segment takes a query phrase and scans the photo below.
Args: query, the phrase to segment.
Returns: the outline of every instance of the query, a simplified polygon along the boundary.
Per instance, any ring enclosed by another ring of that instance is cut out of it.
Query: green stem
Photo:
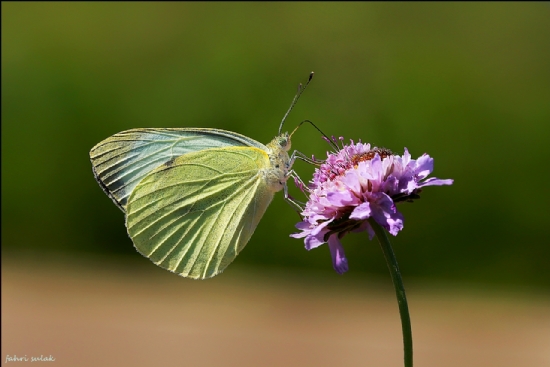
[[[396,258],[384,229],[371,218],[370,217],[369,222],[375,232],[380,244],[389,269],[396,293],[401,320],[403,337],[404,351],[404,367],[413,367],[413,355],[412,332],[407,300],[402,279]]]

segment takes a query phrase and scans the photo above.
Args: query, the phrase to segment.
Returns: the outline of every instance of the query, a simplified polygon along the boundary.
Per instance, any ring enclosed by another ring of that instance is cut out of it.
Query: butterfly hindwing
[[[168,161],[147,175],[135,187],[128,199],[126,209],[126,220],[128,232],[138,251],[161,267],[184,276],[199,279],[209,278],[221,272],[229,265],[248,242],[274,195],[266,182],[265,171],[271,165],[265,150],[253,147],[227,147],[209,149],[185,154]]]
[[[156,168],[169,161],[187,153],[194,152],[206,149],[233,146],[249,146],[265,150],[265,146],[257,141],[236,133],[218,129],[178,128],[148,128],[146,129],[134,129],[121,132],[110,137],[97,144],[90,152],[90,157],[96,179],[102,188],[113,200],[121,210],[125,211],[128,198],[133,190],[144,177]]]

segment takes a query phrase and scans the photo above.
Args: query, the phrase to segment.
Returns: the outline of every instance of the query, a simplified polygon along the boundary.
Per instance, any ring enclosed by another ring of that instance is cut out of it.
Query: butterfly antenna
[[[312,71],[309,76],[308,80],[304,86],[300,83],[298,87],[298,91],[293,100],[288,110],[284,116],[281,122],[278,134],[280,135],[285,121],[287,117],[297,102],[299,98],[303,92],[307,87],[312,79],[314,75],[314,72]]]
[[[291,138],[294,133],[302,124],[306,122],[310,123],[313,127],[321,133],[325,141],[328,142],[331,147],[337,152],[341,149],[334,143],[334,139],[330,139],[326,134],[311,121],[309,120],[303,120],[292,132],[290,135]]]

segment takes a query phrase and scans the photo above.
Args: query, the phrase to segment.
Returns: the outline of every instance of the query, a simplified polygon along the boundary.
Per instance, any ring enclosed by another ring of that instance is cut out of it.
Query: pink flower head
[[[414,161],[405,147],[403,156],[395,155],[389,150],[384,148],[371,148],[370,144],[358,143],[351,141],[350,145],[344,145],[334,153],[327,153],[327,160],[315,170],[313,179],[306,191],[309,198],[302,212],[303,221],[295,225],[301,232],[290,235],[295,238],[305,238],[305,249],[310,250],[328,242],[332,258],[334,268],[340,275],[348,270],[348,265],[340,239],[349,232],[367,231],[371,240],[374,235],[374,231],[367,220],[372,218],[394,236],[403,228],[404,216],[396,209],[396,203],[417,200],[423,186],[440,185],[452,185],[453,179],[425,178],[433,171],[433,159],[425,153]],[[332,141],[337,143],[333,136]]]

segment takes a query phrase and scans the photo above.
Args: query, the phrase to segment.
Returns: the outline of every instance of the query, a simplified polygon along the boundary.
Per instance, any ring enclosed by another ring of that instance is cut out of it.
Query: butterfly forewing
[[[236,133],[217,129],[203,129],[185,128],[183,129],[134,129],[118,133],[104,140],[95,146],[90,152],[90,156],[95,176],[98,182],[103,189],[124,212],[126,210],[127,200],[133,190],[144,177],[157,167],[184,154],[212,148],[235,146],[243,146],[254,147],[265,150],[265,146],[257,141]]]
[[[209,278],[223,271],[248,242],[274,195],[266,180],[265,170],[270,168],[269,158],[265,150],[251,147],[229,147],[221,149],[215,148],[182,155],[160,166],[143,178],[130,195],[126,207],[128,232],[139,252],[164,268],[184,276],[199,279]]]

